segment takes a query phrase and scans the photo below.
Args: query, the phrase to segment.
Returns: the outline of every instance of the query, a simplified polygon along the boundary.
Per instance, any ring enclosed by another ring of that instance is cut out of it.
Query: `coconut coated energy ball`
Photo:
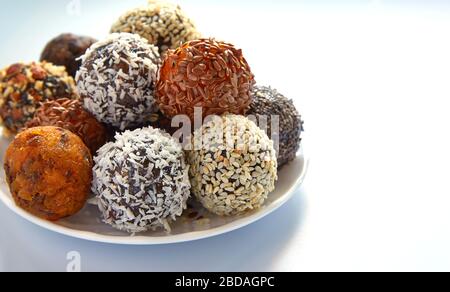
[[[54,127],[35,127],[19,133],[7,149],[4,165],[6,179],[15,202],[20,207],[34,215],[47,220],[57,220],[75,214],[84,206],[88,196],[92,179],[92,158],[89,150],[78,136],[65,129]]]
[[[181,145],[168,135],[159,130],[150,127],[131,131],[126,131],[121,134],[117,134],[114,142],[108,143],[99,150],[95,158],[94,177],[92,190],[96,197],[104,222],[117,229],[131,233],[143,232],[161,227],[170,230],[170,223],[183,213],[186,208],[186,204],[190,194],[190,186],[188,174],[188,167],[185,162],[184,155]]]
[[[150,115],[158,111],[154,98],[154,90],[160,57],[156,47],[137,35],[125,33],[109,35],[106,39],[93,44],[82,58],[82,65],[76,76],[77,86],[85,108],[101,122],[121,130],[136,127],[148,120]]]
[[[193,151],[188,151],[188,159],[190,166],[190,177],[193,193],[206,209],[213,213],[223,216],[237,215],[260,208],[267,198],[269,193],[275,189],[275,182],[277,178],[277,161],[273,143],[263,131],[257,127],[255,123],[242,116],[230,115],[229,116],[217,117],[204,125],[194,133]]]

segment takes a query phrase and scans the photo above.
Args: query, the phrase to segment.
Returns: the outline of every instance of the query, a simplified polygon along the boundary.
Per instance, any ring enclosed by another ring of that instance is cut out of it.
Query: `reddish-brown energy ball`
[[[57,126],[69,130],[77,135],[81,138],[91,151],[94,155],[98,149],[106,143],[107,139],[107,132],[105,128],[101,123],[97,121],[95,117],[84,109],[80,100],[73,100],[65,98],[57,99],[57,100],[44,102],[35,114],[33,120],[27,123],[28,128],[40,126]]]
[[[78,136],[65,129],[54,127],[35,127],[19,133],[7,149],[4,165],[6,179],[13,197],[17,205],[32,214],[44,219],[54,221],[75,214],[85,205],[89,192],[92,180],[92,172],[93,162],[89,150]]]
[[[70,76],[75,77],[76,73],[81,65],[81,61],[77,59],[84,54],[89,47],[97,41],[90,37],[74,35],[75,34],[66,33],[60,35],[49,42],[44,49],[41,55],[41,61],[47,61],[56,65],[65,66]]]
[[[220,115],[225,113],[238,114],[245,114],[251,102],[251,96],[250,92],[255,82],[254,77],[247,62],[243,56],[242,51],[237,49],[233,45],[210,39],[201,39],[185,43],[174,51],[169,51],[165,56],[160,72],[160,76],[157,86],[156,98],[162,112],[169,117],[185,113],[193,120],[195,107],[202,107],[204,117],[211,115]]]

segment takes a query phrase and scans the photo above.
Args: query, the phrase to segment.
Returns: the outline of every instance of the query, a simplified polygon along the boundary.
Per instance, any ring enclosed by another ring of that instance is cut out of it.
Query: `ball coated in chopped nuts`
[[[74,99],[78,98],[75,87],[74,80],[67,73],[64,67],[60,66],[55,66],[46,62],[36,63],[34,62],[30,64],[24,64],[20,63],[14,64],[0,71],[0,115],[3,126],[6,128],[7,133],[14,134],[24,128],[26,122],[32,119],[41,102],[52,100],[59,98],[67,98]]]

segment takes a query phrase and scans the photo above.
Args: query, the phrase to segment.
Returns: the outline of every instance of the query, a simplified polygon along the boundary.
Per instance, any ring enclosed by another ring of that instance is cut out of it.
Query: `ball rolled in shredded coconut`
[[[257,127],[255,123],[242,116],[230,115],[214,119],[204,125],[194,133],[193,144],[194,149],[188,152],[188,161],[190,165],[190,177],[193,193],[206,209],[213,213],[223,216],[238,215],[261,207],[267,198],[269,193],[275,189],[275,182],[277,178],[277,161],[273,143],[263,131]]]
[[[87,50],[86,54],[82,56],[82,64],[76,76],[76,80],[79,93],[83,100],[85,108],[95,116],[99,121],[122,130],[138,126],[145,122],[150,115],[158,111],[154,98],[154,90],[157,73],[160,62],[160,56],[155,46],[151,45],[144,39],[136,35],[124,33],[110,35],[104,40],[96,43]]]
[[[190,195],[190,186],[188,174],[188,167],[185,162],[182,146],[168,135],[159,130],[149,127],[131,131],[127,131],[116,135],[115,141],[104,145],[98,152],[94,159],[95,165],[93,171],[94,176],[92,190],[96,196],[97,202],[105,223],[112,225],[114,228],[131,233],[143,232],[163,227],[170,232],[170,223],[186,209],[186,203]]]

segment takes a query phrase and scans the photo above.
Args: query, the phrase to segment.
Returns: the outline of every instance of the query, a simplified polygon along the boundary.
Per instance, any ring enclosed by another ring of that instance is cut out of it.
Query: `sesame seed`
[[[223,216],[241,214],[248,211],[260,208],[270,192],[274,190],[277,177],[277,163],[273,144],[266,134],[246,117],[230,115],[222,117],[222,123],[216,123],[212,121],[204,125],[194,133],[193,142],[203,139],[204,143],[202,150],[188,151],[187,155],[190,166],[190,176],[193,193],[206,209],[214,213]],[[246,150],[236,150],[236,142],[243,137],[247,138],[243,144],[249,143],[252,139],[260,146],[252,152],[248,146]],[[266,167],[261,167],[261,161],[254,167],[255,172],[259,172],[258,176],[251,176],[253,170],[247,165],[259,159],[255,158],[261,155],[267,156],[270,163],[265,163]],[[217,142],[212,138],[217,136],[218,131],[222,131],[223,139],[225,144],[217,146]],[[214,161],[210,158],[223,157],[224,152],[229,159],[225,159],[221,162]],[[198,183],[200,176],[202,181],[210,180],[213,186]],[[198,170],[206,168],[210,170],[207,174]],[[238,135],[236,129],[240,129],[244,134]],[[226,141],[227,137],[232,141]]]

